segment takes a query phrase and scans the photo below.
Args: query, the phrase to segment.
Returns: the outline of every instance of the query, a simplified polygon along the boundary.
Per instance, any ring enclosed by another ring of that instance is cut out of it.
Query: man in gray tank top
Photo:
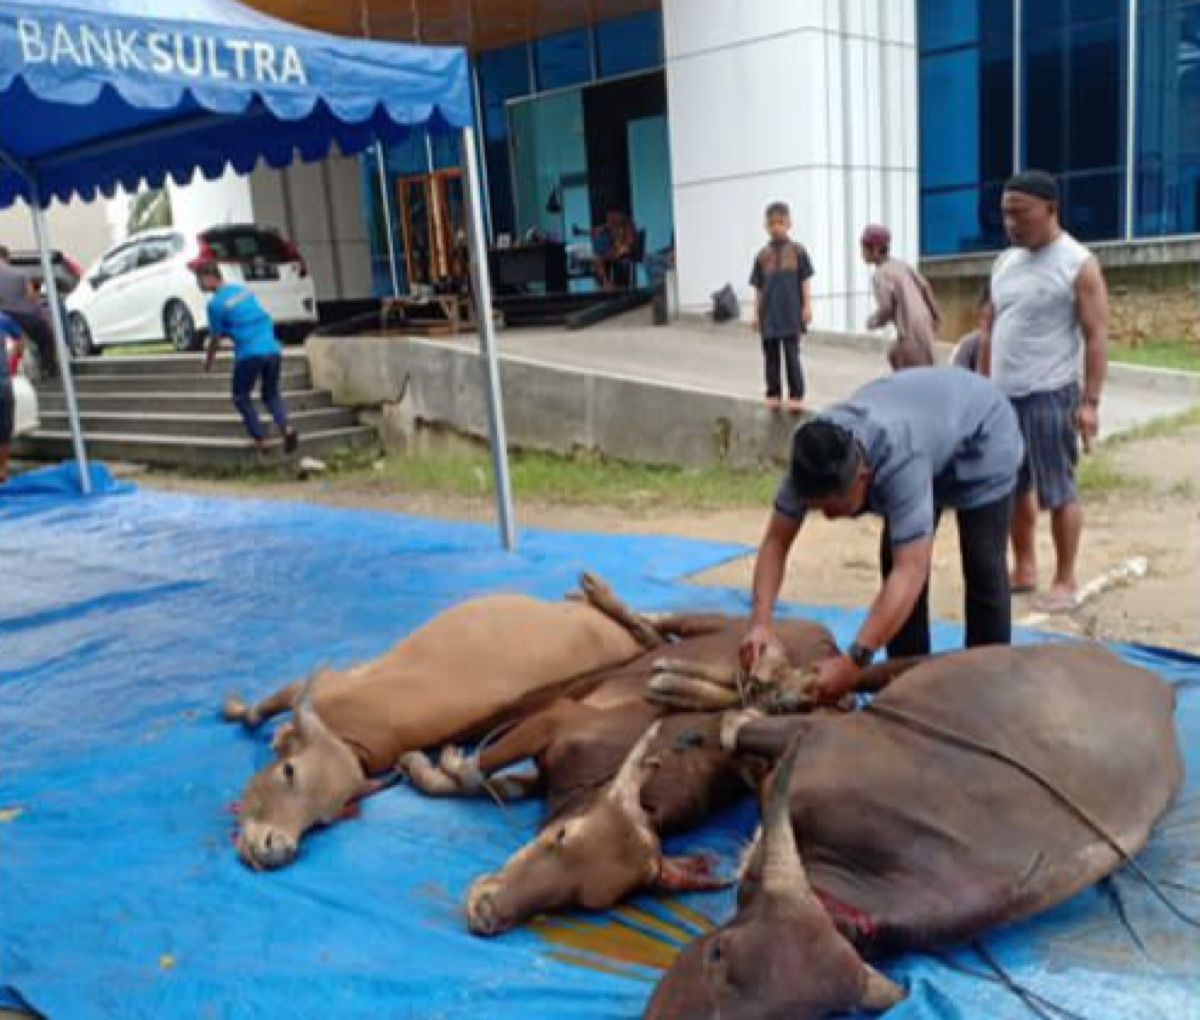
[[[1079,437],[1087,451],[1098,432],[1100,398],[1107,370],[1107,292],[1101,268],[1090,252],[1059,225],[1057,184],[1050,175],[1033,169],[1008,180],[1001,200],[1005,227],[1013,246],[996,258],[991,275],[992,316],[990,334],[983,339],[982,367],[1013,403],[1025,442],[1026,456],[1020,475],[1012,525],[1014,592],[1033,591],[1037,588],[1036,530],[1039,507],[1050,511],[1056,564],[1050,590],[1037,600],[1036,607],[1043,612],[1069,612],[1076,606],[1076,564],[1084,520],[1075,478]]]

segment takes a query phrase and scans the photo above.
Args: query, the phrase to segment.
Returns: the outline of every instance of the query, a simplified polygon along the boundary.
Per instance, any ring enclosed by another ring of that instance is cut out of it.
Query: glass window
[[[1157,236],[1200,232],[1200,2],[1196,0],[1142,0],[1139,9],[1137,78],[1135,208],[1135,233],[1140,236]]]
[[[1012,168],[1013,76],[1013,9],[1011,0],[922,0],[919,7],[920,57],[920,172],[922,195],[922,243],[925,254],[945,254],[999,246],[1003,239],[1000,232],[999,193]]]
[[[512,233],[514,228],[511,170],[509,158],[507,100],[530,94],[532,90],[529,47],[522,43],[501,49],[482,52],[476,57],[483,120],[484,148],[483,157],[486,161],[490,218],[493,234]]]
[[[918,13],[918,35],[920,50],[924,52],[976,44],[979,34],[979,23],[980,5],[974,0],[921,0]]]
[[[598,76],[602,78],[617,76],[660,67],[663,63],[662,17],[660,10],[601,23],[594,29],[598,64]]]
[[[1000,207],[1003,181],[994,181],[980,187],[969,187],[923,192],[921,204],[921,236],[923,255],[946,255],[972,251],[999,249],[1006,246]]]
[[[1069,229],[1088,239],[1114,238],[1123,235],[1127,6],[1128,0],[1043,0],[1023,6],[1022,28],[1024,117],[1023,164],[1058,174],[1063,187],[1063,219]]]
[[[592,79],[592,63],[590,49],[590,35],[586,29],[578,29],[541,38],[534,42],[534,51],[537,88],[542,91],[586,83]]]

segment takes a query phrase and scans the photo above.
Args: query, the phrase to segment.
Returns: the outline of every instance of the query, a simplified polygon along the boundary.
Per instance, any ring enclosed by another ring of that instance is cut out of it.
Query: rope
[[[1038,771],[1006,753],[972,738],[890,707],[873,702],[865,710],[885,719],[907,727],[917,732],[998,761],[1015,769],[1040,786],[1115,851],[1125,866],[1146,885],[1150,891],[1172,915],[1189,926],[1200,929],[1200,919],[1189,915],[1176,905],[1161,887],[1100,823],[1091,817],[1089,813]]]

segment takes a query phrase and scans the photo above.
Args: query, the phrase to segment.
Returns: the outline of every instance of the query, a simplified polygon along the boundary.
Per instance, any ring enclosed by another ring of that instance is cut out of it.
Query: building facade
[[[1116,262],[1167,264],[1185,293],[1200,268],[1200,0],[474,0],[365,0],[354,9],[290,0],[260,0],[260,7],[315,27],[403,40],[471,46],[491,242],[512,244],[534,233],[582,248],[610,208],[625,211],[644,232],[647,253],[674,251],[681,307],[702,312],[726,282],[748,300],[750,262],[763,241],[762,212],[770,201],[785,200],[793,209],[794,234],[811,252],[817,326],[861,332],[869,309],[869,277],[856,240],[867,222],[885,222],[893,231],[897,256],[922,262],[952,301],[974,291],[1004,239],[998,204],[1004,180],[1017,169],[1040,166],[1059,177],[1067,227]],[[436,274],[431,253],[461,219],[463,194],[457,138],[419,135],[359,159],[254,174],[245,186],[253,217],[284,228],[309,254],[322,298],[355,298],[401,291]],[[592,286],[581,274],[571,286]]]

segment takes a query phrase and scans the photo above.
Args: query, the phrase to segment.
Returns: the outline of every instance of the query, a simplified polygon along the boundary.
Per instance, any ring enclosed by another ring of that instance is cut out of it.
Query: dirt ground
[[[1085,500],[1087,520],[1081,557],[1080,583],[1086,583],[1137,557],[1147,559],[1147,575],[1102,593],[1071,614],[1034,624],[1056,631],[1179,648],[1200,653],[1200,425],[1168,436],[1134,441],[1109,450],[1115,470],[1133,482]],[[878,522],[871,520],[829,522],[814,517],[804,530],[793,553],[783,597],[800,603],[865,606],[877,589]],[[522,504],[517,509],[522,525],[584,531],[665,534],[756,544],[766,520],[767,509],[692,513],[649,509],[640,513],[601,507],[562,507]],[[492,512],[490,501],[377,491],[377,487],[313,481],[250,486],[233,482],[203,482],[149,474],[140,483],[167,490],[293,500],[474,520],[488,519]],[[936,542],[931,601],[935,617],[960,620],[962,595],[954,521],[947,515]],[[696,583],[749,588],[753,564],[751,555],[693,578]],[[1048,584],[1052,559],[1047,522],[1042,525],[1041,581]],[[1013,618],[1020,623],[1032,613],[1030,597],[1016,598]]]

